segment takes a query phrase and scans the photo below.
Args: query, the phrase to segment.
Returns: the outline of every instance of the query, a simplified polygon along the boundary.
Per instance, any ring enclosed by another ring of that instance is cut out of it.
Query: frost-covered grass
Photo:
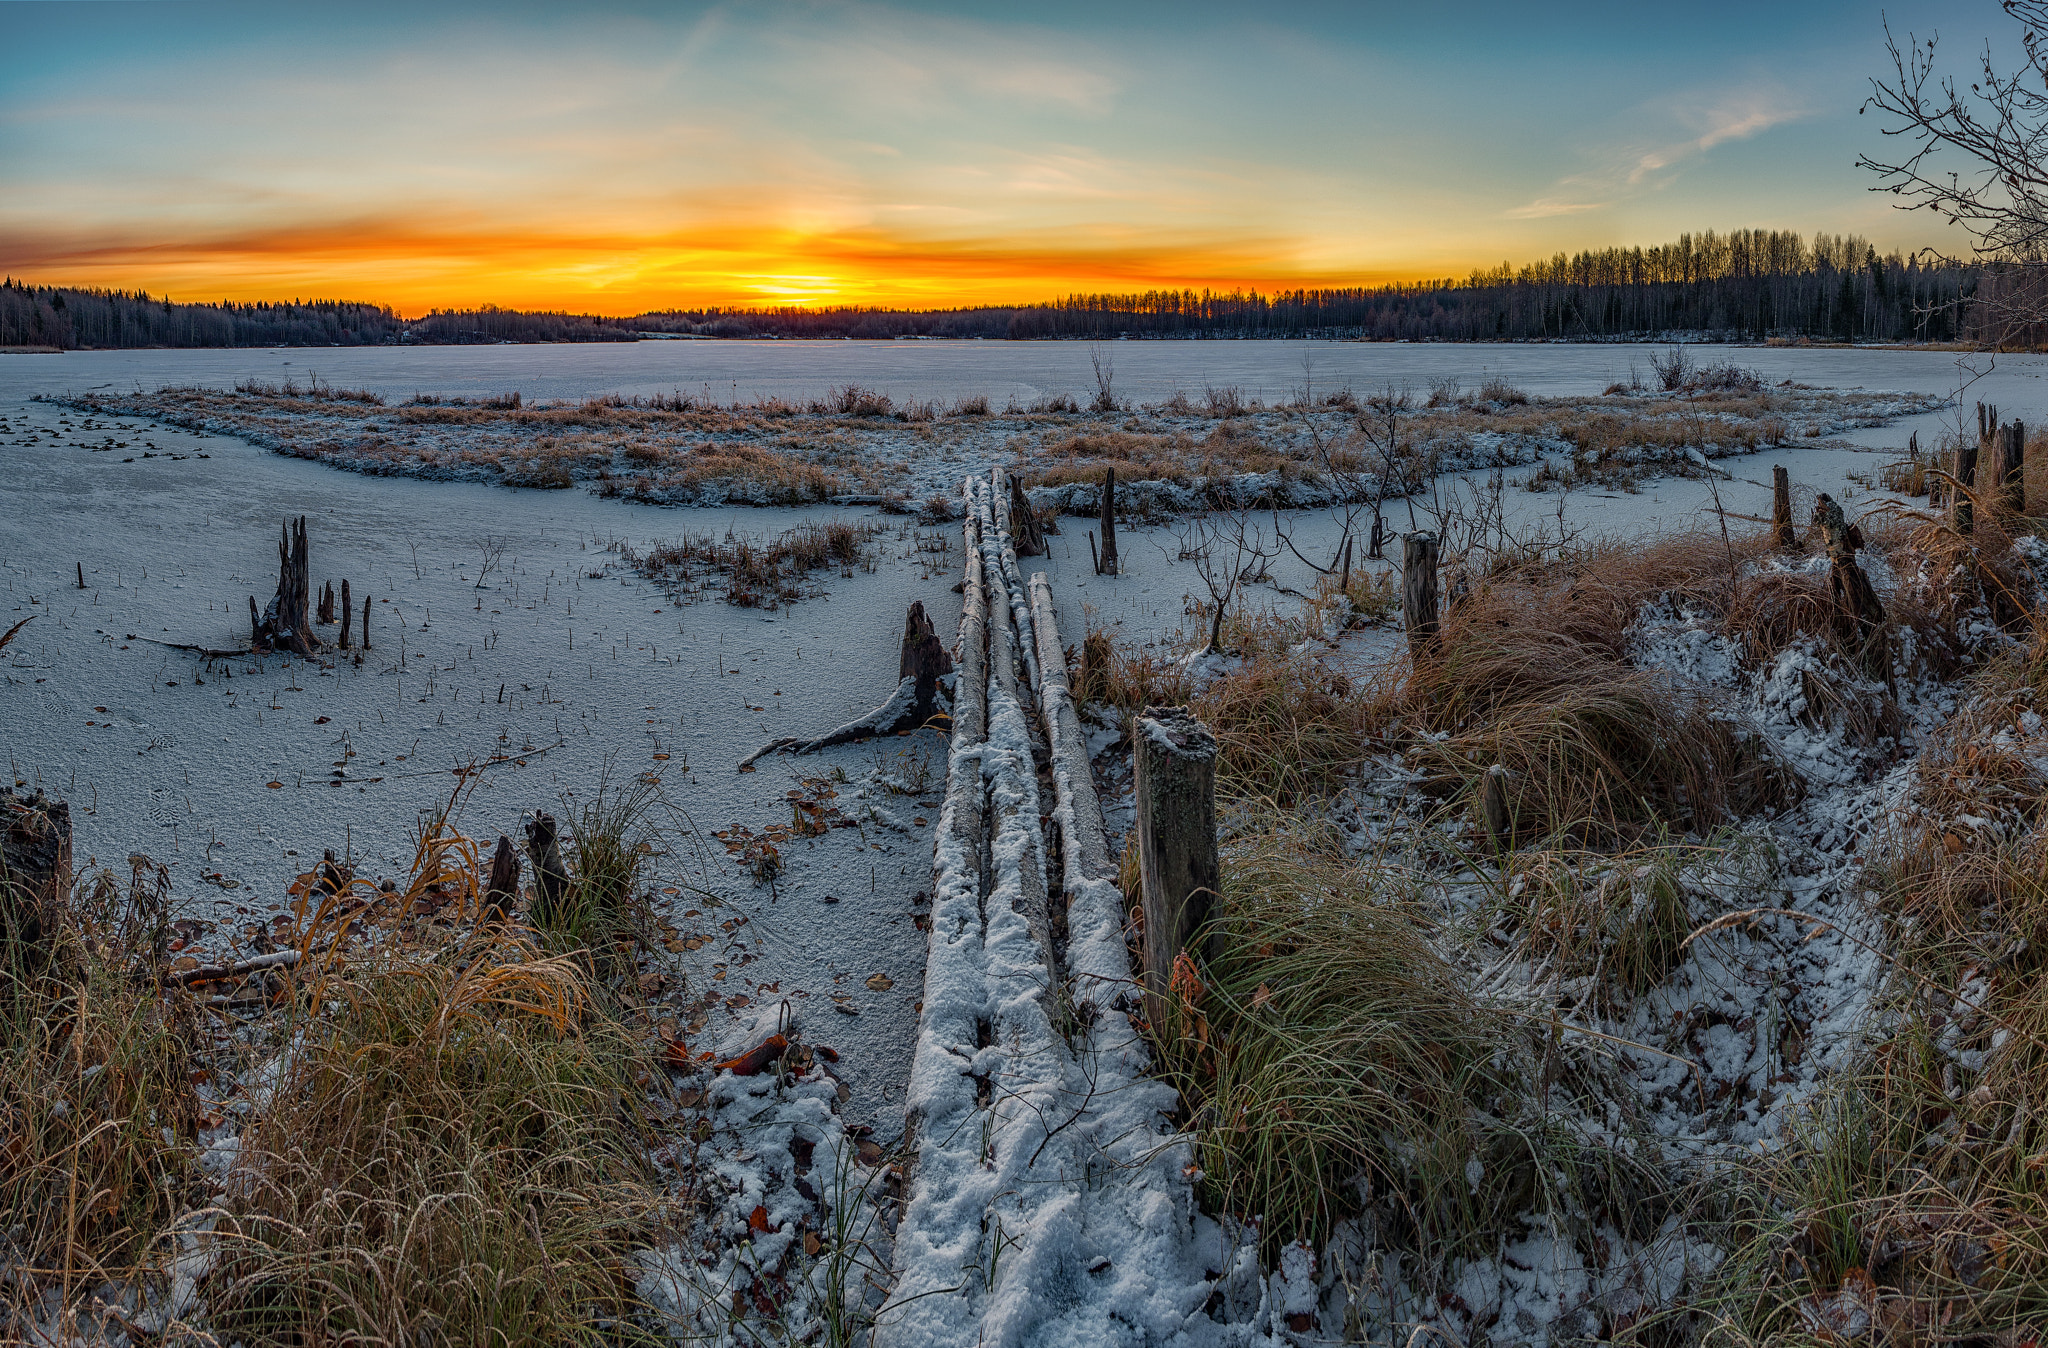
[[[2042,807],[2048,795],[2046,640],[2032,628],[2048,554],[2028,523],[1981,501],[1973,535],[1898,510],[1866,518],[1864,563],[1888,610],[1881,641],[1867,642],[1836,615],[1825,557],[1774,550],[1747,529],[1624,548],[1570,548],[1495,570],[1451,612],[1436,654],[1368,678],[1336,665],[1329,624],[1312,618],[1274,642],[1240,634],[1236,660],[1193,666],[1167,652],[1084,646],[1080,682],[1112,725],[1143,701],[1175,697],[1202,708],[1222,743],[1267,735],[1270,666],[1296,661],[1287,714],[1353,734],[1346,765],[1276,813],[1272,773],[1221,770],[1228,825],[1214,957],[1182,969],[1178,1014],[1154,1031],[1195,1130],[1208,1209],[1257,1228],[1270,1286],[1253,1321],[1259,1334],[1404,1339],[1423,1327],[1496,1343],[1714,1334],[1745,1342],[2023,1335],[2048,1309],[2048,1175],[2043,1168],[2048,1009],[2036,950],[2048,937]],[[1509,838],[1483,828],[1478,788],[1495,762],[1508,766]]]
[[[70,396],[63,403],[91,414],[143,416],[190,430],[235,435],[271,450],[363,473],[475,481],[530,488],[584,488],[602,496],[660,505],[801,504],[854,496],[910,505],[996,464],[1013,464],[1040,509],[1091,514],[1104,467],[1114,466],[1129,486],[1124,509],[1140,515],[1181,514],[1224,492],[1297,507],[1420,491],[1438,473],[1528,466],[1531,487],[1637,484],[1649,476],[1696,473],[1707,460],[1840,435],[1939,407],[1938,397],[1782,387],[1536,399],[1498,384],[1425,404],[1402,396],[1386,411],[1348,399],[1274,406],[1230,396],[1088,412],[1061,398],[991,411],[984,403],[898,405],[885,396],[851,387],[800,404],[774,399],[723,406],[692,398],[591,398],[572,403],[528,403],[514,395],[477,401],[420,397],[395,407],[350,391],[245,382],[232,391],[192,386]]]
[[[665,842],[645,791],[600,794],[569,826],[569,898],[545,924],[480,922],[486,867],[476,844],[438,817],[423,824],[407,884],[386,891],[332,860],[302,878],[293,922],[277,934],[297,965],[185,987],[174,975],[162,873],[139,859],[132,884],[88,875],[45,911],[49,953],[6,979],[0,1067],[0,1219],[9,1235],[0,1321],[11,1340],[144,1342],[174,1331],[255,1345],[316,1341],[490,1343],[696,1341],[845,1332],[866,1314],[883,1159],[839,1125],[831,1052],[803,1041],[793,1014],[757,1028],[744,1047],[780,1028],[782,1051],[736,1076],[724,1044],[700,1048],[660,1016],[659,979],[635,972],[636,935],[652,935],[640,859]],[[511,905],[525,915],[540,907],[530,888]]]

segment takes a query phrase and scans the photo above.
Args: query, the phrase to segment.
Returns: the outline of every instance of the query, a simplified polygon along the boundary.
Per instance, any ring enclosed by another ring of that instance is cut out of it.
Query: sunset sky
[[[1766,227],[1864,233],[1882,248],[1948,241],[1929,217],[1894,212],[1852,163],[1883,140],[1858,105],[1885,58],[1877,4],[1588,4],[856,4],[228,4],[199,0],[0,1],[0,271],[44,283],[137,287],[187,300],[330,296],[390,302],[406,313],[485,303],[618,314],[707,304],[988,303],[1103,289],[1357,284],[1451,274],[1585,247],[1662,241],[1684,230]],[[1938,31],[1953,69],[2012,28],[1995,3],[1909,4],[1888,7],[1895,30]]]

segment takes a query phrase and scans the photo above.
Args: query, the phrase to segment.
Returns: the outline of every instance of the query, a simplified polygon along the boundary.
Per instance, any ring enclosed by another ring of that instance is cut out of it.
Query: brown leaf
[[[749,1227],[753,1230],[764,1233],[770,1231],[770,1223],[765,1206],[756,1206],[748,1220]]]
[[[890,990],[894,985],[893,980],[883,972],[877,972],[866,980],[866,985],[872,990],[880,992]]]
[[[810,1257],[816,1257],[822,1248],[822,1243],[815,1232],[805,1231],[803,1239],[803,1248],[806,1255]]]
[[[760,1045],[746,1053],[718,1064],[718,1070],[731,1072],[737,1076],[748,1076],[757,1075],[780,1058],[787,1047],[787,1037],[775,1033]]]

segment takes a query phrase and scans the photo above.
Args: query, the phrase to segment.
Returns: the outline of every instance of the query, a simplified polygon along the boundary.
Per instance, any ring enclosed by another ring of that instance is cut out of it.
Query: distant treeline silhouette
[[[200,304],[176,303],[141,292],[37,286],[9,278],[0,283],[0,346],[44,346],[61,348],[174,347],[225,347],[386,344],[398,341],[407,323],[387,306],[339,301],[308,301]]]
[[[1380,340],[1608,340],[1670,337],[1860,341],[1940,341],[1975,338],[1968,305],[1979,280],[1978,268],[1878,252],[1859,236],[1740,230],[1681,235],[1673,244],[1561,254],[1531,265],[1477,270],[1466,278],[1374,287],[1258,291],[1158,290],[1135,294],[1074,295],[1045,304],[918,310],[861,307],[674,310],[621,318],[498,309],[435,311],[420,320],[401,320],[387,307],[336,302],[188,305],[137,293],[32,286],[10,280],[0,290],[0,345],[101,346],[205,346],[626,341],[643,332],[715,338],[1337,338]]]

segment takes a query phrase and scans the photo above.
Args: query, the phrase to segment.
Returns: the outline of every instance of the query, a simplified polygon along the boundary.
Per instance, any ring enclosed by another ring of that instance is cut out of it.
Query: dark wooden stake
[[[2006,506],[2015,514],[2025,514],[2027,505],[2024,475],[2024,424],[2016,419],[2001,428],[2001,482]]]
[[[346,650],[350,646],[349,634],[352,617],[352,604],[349,581],[344,579],[341,586],[340,603],[340,615],[341,631],[339,635],[339,647]]]
[[[1971,492],[1974,488],[1975,472],[1978,456],[1978,445],[1966,442],[1957,446],[1955,469],[1956,488],[1952,511],[1953,526],[1958,533],[1969,536],[1973,531],[1973,504]]]
[[[1043,531],[1037,515],[1026,497],[1020,481],[1014,473],[1009,473],[1008,478],[1010,498],[1011,533],[1015,551],[1020,557],[1044,555],[1046,548]]]
[[[538,812],[525,826],[528,854],[534,869],[534,898],[528,915],[535,925],[548,925],[561,913],[570,880],[560,852],[557,825],[553,817],[545,812]]]
[[[1855,556],[1863,541],[1860,529],[1845,517],[1840,505],[1823,492],[1818,498],[1814,524],[1822,530],[1831,564],[1830,593],[1835,606],[1837,631],[1844,644],[1861,652],[1867,673],[1879,678],[1886,672],[1889,655],[1881,635],[1886,611]]]
[[[82,572],[82,562],[76,563],[77,569],[77,587],[82,590],[86,588]]]
[[[1435,650],[1440,630],[1438,606],[1438,573],[1439,543],[1436,535],[1427,531],[1417,531],[1404,534],[1403,581],[1404,620],[1413,659],[1421,659]]]
[[[1481,820],[1491,843],[1497,849],[1509,846],[1511,839],[1511,817],[1507,793],[1508,772],[1504,765],[1494,764],[1481,781]]]
[[[1118,574],[1119,561],[1115,533],[1115,472],[1113,467],[1107,467],[1099,502],[1100,552],[1096,559],[1096,574]]]
[[[489,923],[502,923],[515,904],[518,896],[521,864],[517,850],[509,836],[501,834],[491,864],[480,920]]]
[[[1208,950],[1189,950],[1189,942],[1208,921],[1219,893],[1220,875],[1215,806],[1215,761],[1218,747],[1212,733],[1185,708],[1148,707],[1138,722],[1133,742],[1144,928],[1143,954],[1147,1018],[1156,1029],[1166,1026],[1172,1005],[1169,993],[1176,960],[1185,952],[1198,961],[1207,959]]]
[[[1791,549],[1798,545],[1792,518],[1791,498],[1788,472],[1783,466],[1773,465],[1773,506],[1772,523],[1775,547]]]
[[[362,649],[367,650],[371,648],[370,632],[370,617],[372,600],[372,596],[366,595],[364,602],[360,627],[360,641]]]

